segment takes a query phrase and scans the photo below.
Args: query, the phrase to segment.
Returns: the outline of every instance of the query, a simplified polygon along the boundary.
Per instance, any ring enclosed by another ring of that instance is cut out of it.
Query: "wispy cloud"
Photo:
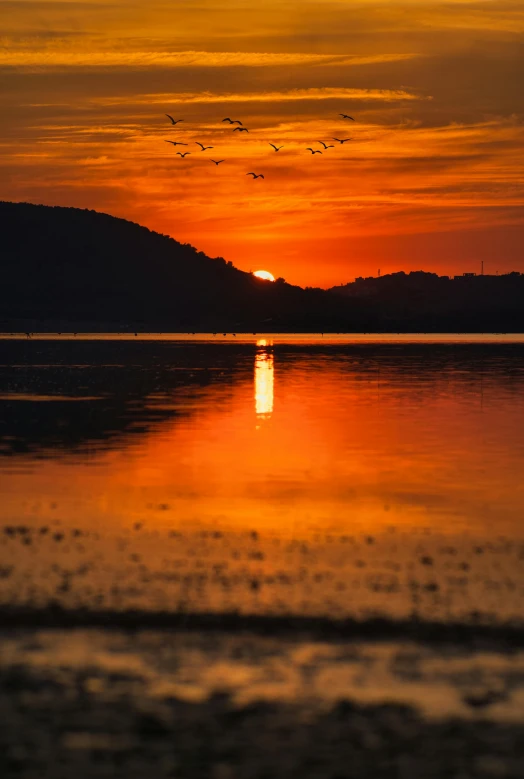
[[[392,53],[361,55],[324,54],[293,52],[283,53],[265,52],[175,51],[149,50],[135,51],[123,48],[99,50],[88,47],[84,41],[80,50],[70,47],[60,46],[60,42],[47,42],[45,48],[39,40],[39,46],[13,45],[6,39],[0,39],[0,66],[31,69],[102,68],[122,67],[132,69],[156,68],[219,67],[279,67],[293,65],[331,65],[358,66],[407,60],[419,56],[415,53]]]
[[[399,101],[430,100],[431,96],[422,96],[403,90],[341,88],[324,87],[320,88],[298,89],[283,91],[273,91],[230,93],[217,93],[209,92],[149,94],[135,97],[133,101],[135,105],[145,104],[150,105],[205,103],[238,103],[261,102],[267,103],[297,101],[341,100],[364,101],[377,101],[390,102]],[[98,103],[106,105],[118,105],[124,102],[129,103],[129,99],[115,97],[99,98]]]

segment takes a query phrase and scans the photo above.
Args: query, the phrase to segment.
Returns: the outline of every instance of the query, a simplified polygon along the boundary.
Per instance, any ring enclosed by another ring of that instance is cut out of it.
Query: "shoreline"
[[[467,332],[443,331],[411,332],[407,331],[375,332],[370,331],[354,332],[317,331],[311,332],[281,331],[272,331],[248,332],[240,330],[221,332],[199,331],[151,331],[145,332],[126,330],[96,330],[90,329],[73,331],[47,330],[35,331],[28,327],[26,331],[0,332],[0,341],[48,341],[126,341],[133,342],[166,340],[193,343],[256,343],[262,339],[276,339],[280,343],[325,343],[331,342],[346,345],[362,343],[380,344],[397,343],[424,343],[433,344],[460,343],[469,344],[524,343],[524,332]]]
[[[498,651],[512,651],[524,648],[524,622],[496,623],[487,621],[482,614],[473,615],[472,621],[433,621],[415,618],[395,620],[382,615],[365,619],[337,619],[320,616],[288,614],[275,615],[232,612],[165,611],[143,610],[95,610],[87,608],[69,609],[57,603],[39,608],[0,606],[0,618],[1,630],[34,629],[60,631],[67,629],[99,629],[129,632],[151,630],[173,634],[184,633],[197,633],[208,635],[226,633],[309,641],[387,642],[400,640],[433,646],[460,645],[470,651],[497,647]]]

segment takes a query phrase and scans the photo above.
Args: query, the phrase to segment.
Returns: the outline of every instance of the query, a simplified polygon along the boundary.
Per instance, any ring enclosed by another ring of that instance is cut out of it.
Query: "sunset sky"
[[[256,0],[0,0],[0,199],[91,208],[124,217],[194,245],[212,256],[223,256],[244,270],[267,269],[295,284],[327,286],[352,280],[355,276],[420,269],[452,274],[479,270],[482,259],[487,273],[524,270],[524,0]],[[322,148],[316,141],[351,137],[351,141],[314,157],[305,147]],[[189,143],[190,156],[182,160],[165,138]],[[241,119],[250,132],[240,134],[221,121],[226,116]],[[171,129],[165,112],[185,121]],[[199,152],[196,140],[216,147],[210,152]],[[264,181],[245,176],[248,170],[264,174]],[[350,113],[358,121],[341,120],[338,112]],[[285,146],[274,153],[268,142]],[[217,168],[208,158],[226,160]]]

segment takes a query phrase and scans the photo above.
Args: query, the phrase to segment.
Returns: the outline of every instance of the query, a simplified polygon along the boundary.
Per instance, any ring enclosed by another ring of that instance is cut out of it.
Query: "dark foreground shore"
[[[0,776],[5,777],[79,777],[187,777],[192,779],[368,777],[457,777],[522,777],[524,769],[524,652],[502,645],[480,643],[467,649],[451,640],[437,645],[407,641],[323,640],[305,635],[274,636],[240,632],[97,629],[46,630],[13,629],[3,632],[0,653]]]

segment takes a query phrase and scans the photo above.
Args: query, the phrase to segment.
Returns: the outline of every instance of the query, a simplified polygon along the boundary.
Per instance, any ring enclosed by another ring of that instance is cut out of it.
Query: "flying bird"
[[[275,145],[271,143],[268,144],[273,148],[275,152],[277,152],[284,147],[282,146],[278,147]]]
[[[235,127],[233,131],[248,132],[250,131],[246,128],[242,127]]]
[[[318,150],[315,150],[310,147],[306,147],[308,148],[305,150],[309,150],[312,154],[318,154],[316,153],[322,154],[322,151]]]
[[[342,114],[338,114],[344,119],[349,119],[353,121],[355,121],[356,120],[352,117],[348,115],[344,114],[340,113]]]
[[[261,178],[264,179],[264,175],[262,174],[255,174],[254,172],[250,172],[245,175],[249,175],[253,176],[253,179]]]
[[[180,158],[186,158],[184,157],[190,154],[190,152],[180,153],[182,152],[177,152],[178,155],[182,157]]]
[[[334,140],[340,143],[340,144],[344,144],[344,143],[349,141],[353,139],[351,138],[343,139],[333,138],[333,140]]]
[[[177,142],[169,140],[165,140],[165,142],[171,144],[175,146],[179,145],[183,145],[185,146],[189,145],[187,143]]]
[[[210,161],[214,163],[214,164],[218,166],[221,163],[225,161],[226,160],[222,160],[216,161],[212,159]]]
[[[321,141],[316,141],[319,143],[323,145],[324,149],[325,150],[329,148],[334,148],[334,146],[332,145],[327,145],[325,142]]]
[[[199,142],[194,142],[201,147],[201,151],[206,151],[204,150],[215,148],[212,146],[206,146],[202,144]]]
[[[175,120],[174,119],[171,115],[165,114],[170,120],[173,126],[174,125],[175,125],[182,121],[183,121],[183,119]]]

